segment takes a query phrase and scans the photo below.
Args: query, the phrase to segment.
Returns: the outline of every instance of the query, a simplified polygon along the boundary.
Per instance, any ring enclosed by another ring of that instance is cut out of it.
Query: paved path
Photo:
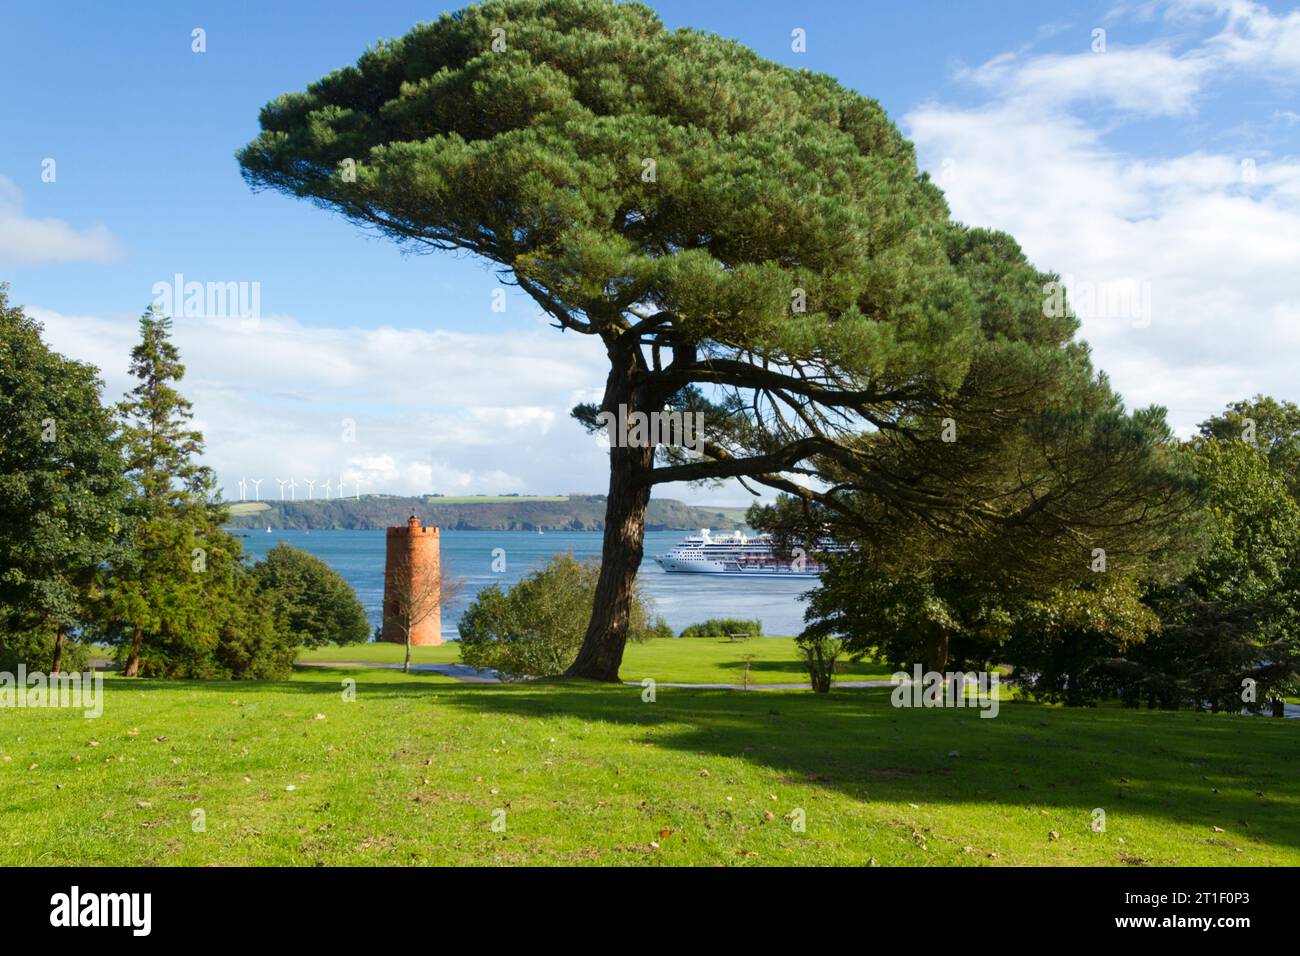
[[[411,672],[436,673],[473,683],[500,683],[499,678],[493,670],[478,670],[463,664],[411,663]],[[741,690],[811,690],[811,683],[782,683],[762,684],[752,683],[746,688],[743,684],[717,683],[656,682],[657,687],[692,689]],[[364,661],[297,661],[295,667],[372,667],[401,670],[403,665],[399,663]],[[863,688],[892,686],[889,680],[852,680],[848,681],[836,681],[835,688]],[[641,686],[641,681],[624,681],[625,686]]]
[[[477,670],[467,665],[450,663],[445,664],[413,663],[409,666],[412,672],[435,673],[472,683],[500,683],[499,679],[493,670]],[[368,667],[402,670],[404,665],[400,663],[365,661],[297,661],[294,667],[353,667],[357,668]]]
[[[744,684],[657,682],[656,687],[695,689],[742,690],[811,690],[811,683],[750,683],[747,688]],[[887,687],[893,686],[889,680],[850,680],[848,681],[835,681],[832,687],[845,689]],[[623,681],[626,686],[641,686],[641,681]]]

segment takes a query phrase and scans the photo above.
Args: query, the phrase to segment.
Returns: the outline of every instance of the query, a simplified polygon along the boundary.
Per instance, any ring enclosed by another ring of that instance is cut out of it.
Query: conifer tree
[[[143,671],[199,677],[208,672],[220,638],[220,622],[227,605],[241,593],[231,578],[241,572],[239,543],[220,528],[227,510],[217,501],[214,473],[197,460],[203,449],[202,435],[191,427],[192,406],[175,387],[186,371],[171,337],[172,320],[151,306],[139,320],[140,342],[132,349],[130,371],[139,383],[117,407],[126,462],[126,474],[132,483],[130,547],[111,571],[107,606],[122,648],[124,676],[136,676]]]
[[[1100,514],[1102,527],[1119,535],[1138,509],[1134,497],[1156,491],[1161,514],[1179,511],[1179,493],[1163,480],[1157,416],[1131,421],[1087,385],[1093,374],[1070,315],[1045,315],[1042,286],[1053,277],[1034,271],[1011,238],[952,224],[945,201],[880,105],[825,76],[766,61],[738,43],[692,30],[668,31],[647,6],[605,0],[488,0],[421,26],[261,110],[261,134],[238,154],[249,184],[309,200],[417,250],[465,251],[491,262],[564,331],[598,339],[609,361],[602,400],[574,412],[589,427],[675,407],[704,415],[701,455],[612,434],[605,536],[590,624],[569,675],[616,681],[627,636],[651,488],[665,482],[734,479],[832,508],[881,531],[924,524],[951,543],[986,539],[985,527],[1037,520],[1047,537],[1085,512],[1088,471],[1100,472],[1124,503]],[[1058,442],[1062,469],[1044,474],[1016,473],[1013,456]],[[955,421],[961,453],[940,438]],[[965,482],[971,465],[982,468],[982,481]]]

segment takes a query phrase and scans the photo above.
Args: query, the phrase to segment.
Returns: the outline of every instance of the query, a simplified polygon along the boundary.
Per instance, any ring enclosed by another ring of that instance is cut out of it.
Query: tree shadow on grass
[[[802,692],[753,692],[659,689],[656,703],[642,703],[639,685],[622,689],[566,683],[491,688],[440,687],[440,703],[477,712],[489,711],[521,717],[576,718],[626,726],[636,741],[693,753],[740,759],[775,771],[786,781],[832,789],[857,799],[906,803],[978,804],[1072,810],[1086,826],[1099,806],[1114,819],[1125,814],[1164,819],[1204,830],[1206,840],[1216,840],[1215,826],[1224,828],[1229,838],[1247,838],[1284,847],[1300,848],[1300,776],[1294,772],[1300,748],[1296,726],[1260,718],[1110,709],[1068,709],[1004,701],[996,718],[981,718],[979,709],[916,709],[891,707],[889,689],[841,690],[825,696]]]
[[[634,741],[693,754],[739,759],[776,772],[783,782],[813,786],[876,802],[960,804],[1069,810],[1085,825],[1095,807],[1116,820],[1125,814],[1165,820],[1204,830],[1206,840],[1228,844],[1243,837],[1288,848],[1300,848],[1300,727],[1289,721],[1112,708],[1071,709],[1004,701],[996,718],[980,718],[978,709],[909,709],[890,706],[890,689],[837,690],[828,695],[783,691],[756,692],[659,688],[655,704],[642,702],[640,685],[616,686],[552,680],[513,684],[466,684],[427,674],[326,667],[309,669],[314,679],[277,681],[199,681],[110,678],[105,689],[114,692],[208,689],[237,696],[254,689],[308,697],[337,696],[344,678],[354,679],[359,699],[411,698],[436,693],[441,707],[538,719],[575,719],[624,727]]]
[[[716,666],[725,671],[743,671],[747,664],[751,672],[780,672],[789,676],[789,681],[807,683],[809,678],[801,662],[789,660],[754,660],[746,662],[742,657],[734,660],[717,662]],[[851,677],[877,675],[892,673],[885,665],[871,662],[849,663],[842,662],[836,666],[836,676]]]
[[[105,680],[106,693],[206,690],[237,695],[253,691],[315,696],[338,697],[344,679],[354,679],[358,696],[389,697],[407,697],[432,690],[450,689],[468,685],[433,672],[418,672],[404,673],[399,670],[364,667],[312,667],[297,671],[320,678],[303,680],[228,680],[149,678],[119,678]]]

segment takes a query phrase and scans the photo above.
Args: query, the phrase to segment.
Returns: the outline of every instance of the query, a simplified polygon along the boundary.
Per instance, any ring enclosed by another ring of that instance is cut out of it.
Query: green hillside
[[[234,503],[231,507],[230,527],[305,530],[371,530],[400,525],[414,512],[425,523],[453,530],[544,531],[603,531],[606,500],[604,495],[536,496],[443,496],[407,497],[365,494],[359,498]],[[690,530],[705,527],[722,530],[743,527],[744,509],[694,507],[672,499],[651,499],[647,513],[646,530]]]

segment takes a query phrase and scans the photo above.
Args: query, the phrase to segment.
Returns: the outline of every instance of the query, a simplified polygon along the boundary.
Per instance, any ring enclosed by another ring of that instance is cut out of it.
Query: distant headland
[[[289,501],[236,502],[231,505],[228,527],[304,530],[374,530],[402,524],[414,512],[426,523],[448,530],[527,531],[603,531],[606,502],[605,495],[524,496],[520,495],[443,496],[437,495],[409,497],[365,493],[359,497]],[[744,508],[694,507],[673,499],[651,499],[646,517],[646,530],[734,529],[744,526]]]

